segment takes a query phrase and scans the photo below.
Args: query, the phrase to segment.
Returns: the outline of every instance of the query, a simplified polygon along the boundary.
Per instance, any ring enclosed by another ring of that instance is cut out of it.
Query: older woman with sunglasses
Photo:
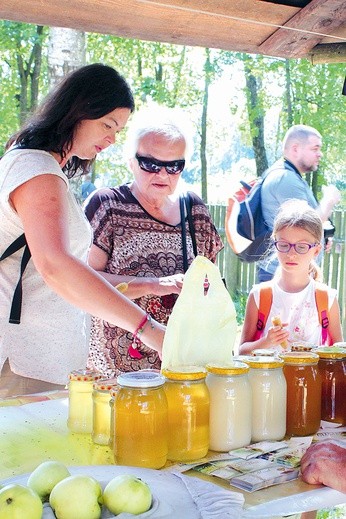
[[[86,214],[94,230],[93,244],[89,256],[89,264],[109,281],[113,286],[117,286],[146,312],[149,317],[166,324],[182,286],[184,277],[182,243],[182,224],[186,229],[188,264],[194,259],[193,248],[187,220],[181,221],[179,198],[179,180],[184,169],[190,143],[190,134],[187,130],[182,115],[171,109],[157,107],[156,109],[144,109],[135,116],[126,144],[129,165],[133,175],[132,182],[113,188],[100,189],[93,193],[86,206]],[[161,361],[158,353],[143,344],[126,331],[94,316],[91,324],[89,366],[112,378],[120,372],[150,368],[159,369]],[[191,210],[196,239],[198,253],[215,262],[217,254],[223,246],[206,206],[196,194],[190,193],[192,205]]]

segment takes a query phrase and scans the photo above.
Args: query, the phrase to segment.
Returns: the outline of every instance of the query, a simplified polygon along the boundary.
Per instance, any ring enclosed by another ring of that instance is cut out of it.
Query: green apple
[[[25,486],[17,484],[8,484],[0,489],[0,519],[41,519],[43,512],[43,506],[40,498],[33,490]]]
[[[100,519],[101,515],[102,497],[102,489],[100,483],[92,477],[84,475],[72,475],[62,480],[54,486],[49,498],[50,505],[54,511],[57,519]]]
[[[131,475],[120,475],[110,480],[105,488],[103,494],[103,501],[105,506],[115,515],[125,512],[137,515],[145,512],[149,510],[152,504],[152,494],[149,485],[141,479]]]
[[[45,461],[38,466],[30,475],[27,482],[27,486],[29,487],[37,493],[43,502],[48,501],[50,493],[56,484],[63,479],[71,475],[69,471],[65,465],[57,461]]]

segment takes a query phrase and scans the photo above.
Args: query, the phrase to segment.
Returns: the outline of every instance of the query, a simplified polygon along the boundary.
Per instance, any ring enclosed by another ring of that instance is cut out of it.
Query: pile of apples
[[[8,484],[0,489],[0,519],[41,519],[43,514],[43,504],[48,501],[57,519],[100,519],[103,506],[115,515],[125,512],[138,515],[149,510],[152,505],[152,494],[148,484],[135,476],[126,474],[117,476],[110,480],[104,490],[96,479],[87,475],[71,475],[66,466],[58,461],[47,461],[42,463],[30,474],[26,486],[18,484]]]

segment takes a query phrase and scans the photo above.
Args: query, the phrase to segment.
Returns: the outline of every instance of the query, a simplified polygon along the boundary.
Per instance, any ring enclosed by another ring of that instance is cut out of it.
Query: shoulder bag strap
[[[18,282],[14,292],[11,308],[10,314],[9,323],[14,324],[20,324],[22,301],[22,277],[29,261],[31,256],[31,253],[27,244],[26,239],[24,234],[22,234],[8,247],[0,257],[0,261],[5,259],[19,250],[24,247],[24,250],[21,262],[20,269],[20,274]]]
[[[183,255],[183,266],[184,272],[186,272],[188,268],[187,250],[186,237],[185,213],[185,200],[183,195],[181,195],[179,199],[180,206],[181,226],[182,245]]]
[[[198,255],[197,248],[195,232],[192,216],[192,201],[189,193],[187,192],[185,197],[184,198],[189,226],[189,231],[191,236],[193,248],[193,250],[195,257]]]

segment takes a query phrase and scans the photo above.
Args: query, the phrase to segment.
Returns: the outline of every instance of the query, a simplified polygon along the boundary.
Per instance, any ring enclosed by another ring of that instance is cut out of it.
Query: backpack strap
[[[315,297],[318,314],[319,320],[321,327],[321,338],[322,344],[329,344],[329,334],[328,330],[329,324],[328,297],[328,293],[327,289],[323,287],[323,285],[316,283],[315,292]]]
[[[14,292],[10,312],[9,323],[14,324],[19,324],[21,316],[22,296],[22,277],[28,262],[30,259],[31,253],[28,246],[26,240],[24,233],[16,239],[13,243],[11,243],[0,257],[0,262],[10,256],[24,247],[24,249],[20,267],[20,273],[18,282]]]
[[[272,304],[273,295],[272,290],[272,286],[271,282],[265,282],[261,284],[259,292],[259,299],[258,318],[256,328],[256,332],[254,340],[258,340],[262,335],[264,329],[269,315]]]

